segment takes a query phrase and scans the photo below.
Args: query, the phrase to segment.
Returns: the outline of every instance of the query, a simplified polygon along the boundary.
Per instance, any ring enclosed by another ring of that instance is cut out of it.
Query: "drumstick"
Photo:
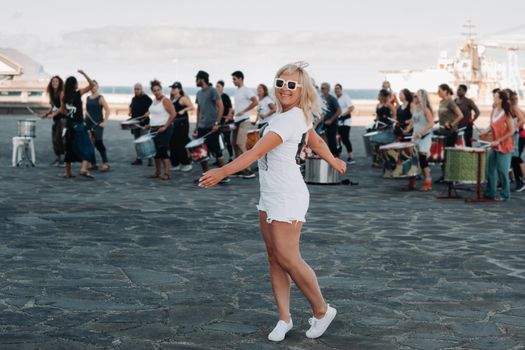
[[[26,109],[33,115],[37,116],[42,119],[46,118],[46,117],[44,114],[43,116],[38,114],[39,113],[37,113],[32,109],[28,106],[26,106]]]

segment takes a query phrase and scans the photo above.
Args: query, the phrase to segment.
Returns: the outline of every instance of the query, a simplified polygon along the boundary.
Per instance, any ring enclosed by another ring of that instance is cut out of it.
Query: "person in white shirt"
[[[275,101],[278,111],[262,132],[262,137],[253,148],[222,168],[210,170],[201,177],[199,186],[203,188],[211,188],[227,176],[247,167],[258,159],[260,184],[259,223],[268,256],[272,287],[279,314],[279,321],[268,337],[271,341],[281,341],[293,326],[290,311],[290,290],[292,279],[308,300],[314,316],[309,320],[311,327],[306,333],[307,338],[318,338],[325,332],[337,313],[336,309],[327,304],[321,292],[315,273],[301,256],[299,245],[302,227],[309,204],[309,193],[298,164],[298,158],[307,145],[331,166],[343,175],[346,170],[346,162],[334,157],[326,144],[317,134],[312,126],[313,115],[321,115],[322,102],[305,68],[305,63],[287,64],[279,69],[275,77]]]
[[[269,95],[267,86],[263,84],[259,84],[257,88],[257,95],[259,102],[257,118],[255,122],[258,126],[259,129],[269,122],[276,111],[275,103]]]
[[[344,144],[347,150],[348,155],[347,160],[347,164],[352,164],[356,162],[353,160],[352,151],[353,153],[352,144],[350,138],[350,134],[352,122],[351,115],[355,108],[350,97],[343,93],[343,89],[341,84],[335,84],[335,93],[339,103],[342,112],[338,119],[338,132],[341,138],[342,143]]]
[[[250,118],[250,113],[258,104],[257,98],[251,89],[244,86],[244,74],[240,71],[236,71],[232,73],[233,84],[237,87],[234,96],[234,122],[236,126],[232,134],[232,142],[234,146],[235,156],[237,158],[243,154],[246,150],[247,133],[248,133],[251,123]],[[246,168],[233,176],[241,176],[246,179],[256,178],[251,168]]]

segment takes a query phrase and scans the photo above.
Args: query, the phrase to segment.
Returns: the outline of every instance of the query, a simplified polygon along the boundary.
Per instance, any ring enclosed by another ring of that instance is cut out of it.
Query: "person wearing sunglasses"
[[[338,122],[338,118],[341,113],[341,109],[337,98],[330,94],[330,85],[326,82],[321,84],[322,97],[326,106],[326,110],[324,111],[323,122],[326,128],[326,132],[325,133],[328,145],[330,150],[334,156],[338,157],[340,152],[337,141]]]
[[[211,188],[227,176],[246,168],[258,159],[260,185],[259,222],[268,257],[271,282],[280,320],[267,338],[272,341],[281,341],[293,326],[290,311],[290,290],[292,279],[308,300],[314,316],[309,320],[311,327],[306,333],[307,338],[318,338],[325,332],[337,313],[336,309],[327,304],[321,292],[315,273],[301,256],[299,245],[302,227],[309,204],[309,193],[300,171],[299,156],[307,146],[341,174],[346,172],[346,163],[333,156],[326,144],[315,131],[312,126],[313,115],[320,115],[322,102],[303,63],[286,64],[278,70],[275,77],[273,94],[277,112],[263,130],[261,138],[252,149],[246,152],[224,167],[206,172],[200,179],[199,186],[203,188]]]

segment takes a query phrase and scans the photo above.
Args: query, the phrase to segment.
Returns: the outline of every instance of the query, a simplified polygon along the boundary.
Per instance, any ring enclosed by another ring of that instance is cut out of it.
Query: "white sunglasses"
[[[302,87],[303,85],[298,83],[297,81],[280,79],[281,78],[276,78],[274,84],[276,88],[282,88],[286,85],[288,89],[293,91],[297,89],[297,87]]]

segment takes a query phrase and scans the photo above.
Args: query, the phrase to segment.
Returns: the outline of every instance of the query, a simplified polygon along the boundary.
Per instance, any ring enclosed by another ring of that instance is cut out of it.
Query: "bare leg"
[[[309,301],[315,318],[320,319],[325,315],[328,307],[323,297],[314,272],[308,264],[302,259],[299,248],[300,234],[302,227],[302,223],[297,221],[291,224],[283,222],[273,221],[271,225],[271,240],[276,259],[278,263],[291,277],[297,286]]]
[[[271,225],[266,222],[267,216],[266,212],[259,211],[259,222],[261,231],[265,244],[268,256],[270,277],[274,296],[277,306],[279,314],[279,320],[282,320],[288,323],[290,318],[290,301],[291,279],[287,272],[281,268],[281,267],[277,262],[273,249],[273,245],[271,239]]]
[[[164,166],[164,175],[168,177],[169,179],[170,173],[170,160],[168,157],[167,159],[163,159],[162,162]]]
[[[158,176],[162,175],[161,174],[161,170],[162,160],[160,159],[155,159],[155,174]]]

